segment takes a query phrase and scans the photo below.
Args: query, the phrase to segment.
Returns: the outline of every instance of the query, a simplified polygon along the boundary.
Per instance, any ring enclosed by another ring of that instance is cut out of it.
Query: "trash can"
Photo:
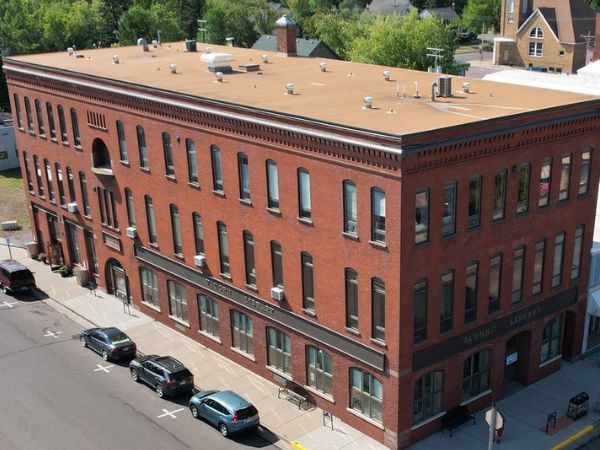
[[[29,258],[33,259],[37,259],[39,253],[38,248],[38,243],[34,241],[29,241],[31,242],[26,242],[25,244]]]
[[[581,392],[569,400],[569,404],[567,414],[567,416],[575,420],[576,420],[586,415],[588,411],[589,399],[589,395],[585,392]]]

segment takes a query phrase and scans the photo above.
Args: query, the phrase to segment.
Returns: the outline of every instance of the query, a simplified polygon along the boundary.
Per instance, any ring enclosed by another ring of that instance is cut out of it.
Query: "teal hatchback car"
[[[202,418],[219,429],[220,432],[224,437],[245,431],[254,430],[260,425],[259,415],[257,410],[252,404],[236,393],[231,391],[222,391],[210,390],[200,392],[191,397],[189,404],[189,408],[193,417],[198,419]]]

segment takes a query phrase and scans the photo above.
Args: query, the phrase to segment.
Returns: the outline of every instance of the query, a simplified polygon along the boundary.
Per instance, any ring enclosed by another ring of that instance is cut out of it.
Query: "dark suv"
[[[194,386],[194,379],[192,374],[183,364],[173,357],[169,356],[148,355],[144,357],[132,360],[129,365],[132,379],[137,382],[142,381],[153,387],[160,398],[167,396],[173,396],[185,393],[191,393]]]
[[[35,280],[33,275],[29,269],[21,263],[15,260],[0,260],[0,286],[5,294],[26,290],[30,290],[36,286]]]

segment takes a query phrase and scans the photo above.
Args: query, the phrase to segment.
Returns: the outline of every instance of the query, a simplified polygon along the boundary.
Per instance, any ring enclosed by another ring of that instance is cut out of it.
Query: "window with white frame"
[[[299,218],[310,220],[311,218],[311,203],[310,180],[310,176],[308,171],[301,167],[298,171],[298,195],[299,211],[298,209]]]
[[[350,368],[350,408],[369,418],[370,419],[380,423],[382,422],[382,414],[383,392],[381,382],[371,375],[370,373],[357,368]]]
[[[536,57],[542,57],[543,55],[543,43],[541,42],[530,42],[529,45],[529,56]]]
[[[153,272],[141,266],[140,271],[140,275],[142,291],[142,301],[155,307],[156,308],[160,308],[159,297],[158,298],[157,278]]]
[[[358,233],[357,224],[357,189],[355,183],[350,180],[343,180],[343,195],[344,217],[344,228],[343,226],[344,233],[355,235]]]
[[[217,338],[219,338],[218,304],[214,300],[202,294],[198,294],[197,297],[199,316],[199,320],[200,330]]]
[[[289,336],[280,330],[272,327],[267,327],[268,365],[283,373],[291,375],[291,345]]]
[[[332,377],[333,367],[331,355],[313,346],[306,346],[306,359],[307,381],[307,385],[327,395],[333,395],[332,384],[333,386]]]
[[[168,280],[167,283],[168,293],[169,299],[170,315],[178,319],[187,323],[188,321],[188,314],[187,301],[185,297],[185,291],[183,285],[173,280]]]
[[[371,234],[371,240],[375,242],[386,243],[386,223],[385,192],[379,188],[375,187],[371,189],[371,213],[372,217],[371,222],[372,229]]]
[[[231,310],[232,347],[250,355],[253,355],[253,324],[251,319],[245,314],[236,310]]]
[[[543,31],[542,29],[538,27],[535,27],[531,29],[529,37],[532,38],[543,39],[544,35]]]

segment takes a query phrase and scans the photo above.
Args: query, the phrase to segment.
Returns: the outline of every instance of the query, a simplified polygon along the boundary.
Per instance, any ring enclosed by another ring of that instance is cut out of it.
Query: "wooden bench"
[[[452,430],[457,427],[463,424],[472,420],[475,426],[475,416],[470,413],[466,405],[463,405],[450,410],[442,418],[442,432],[446,429],[448,429],[450,433],[450,437],[452,437]]]
[[[282,394],[286,399],[298,403],[298,408],[300,409],[302,404],[305,403],[309,404],[310,403],[308,398],[309,396],[308,392],[302,386],[295,382],[290,380],[285,380],[285,387],[280,387],[278,393],[278,398],[281,398]]]

